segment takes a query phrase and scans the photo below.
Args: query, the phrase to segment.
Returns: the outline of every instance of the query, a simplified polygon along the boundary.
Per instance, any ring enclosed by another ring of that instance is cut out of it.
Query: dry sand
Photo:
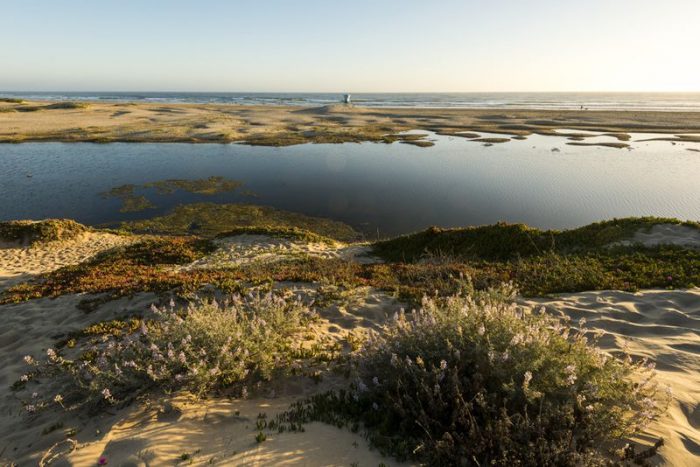
[[[283,238],[277,238],[264,235],[253,235],[245,234],[215,240],[218,249],[213,253],[182,268],[185,269],[201,269],[237,266],[254,263],[271,263],[305,257],[314,257],[328,259],[342,259],[362,263],[378,262],[380,260],[370,256],[370,246],[362,244],[347,245],[342,243],[331,244],[325,243],[315,243]]]
[[[680,466],[700,465],[700,288],[683,291],[650,290],[637,293],[606,291],[562,295],[549,300],[531,300],[523,302],[532,306],[545,306],[548,311],[577,320],[585,318],[590,329],[603,329],[606,333],[600,343],[605,350],[612,351],[621,350],[626,344],[631,355],[649,358],[656,362],[659,381],[670,386],[673,392],[674,399],[666,415],[652,425],[642,440],[650,444],[661,436],[666,442],[655,462],[661,465]]]
[[[86,232],[73,239],[64,241],[56,241],[45,244],[38,244],[31,246],[21,245],[17,243],[0,242],[0,289],[28,279],[34,275],[50,272],[64,266],[78,264],[101,252],[115,247],[133,243],[139,237],[118,235],[100,232]]]
[[[430,130],[452,134],[470,132],[488,132],[509,135],[556,134],[555,129],[587,130],[620,134],[624,140],[626,132],[643,132],[666,133],[671,137],[677,133],[698,133],[700,129],[700,112],[657,112],[589,111],[444,109],[386,108],[378,109],[341,105],[312,108],[281,106],[252,106],[230,105],[115,103],[93,102],[85,108],[70,109],[48,108],[49,102],[29,102],[22,104],[0,103],[0,141],[9,142],[36,141],[64,141],[221,142],[244,141],[253,144],[282,145],[309,142],[380,141],[387,134],[414,129]],[[700,141],[697,135],[687,137],[686,141]],[[20,111],[28,108],[38,109],[34,111]]]
[[[666,244],[680,246],[688,248],[700,248],[700,230],[692,228],[687,226],[670,224],[659,224],[651,227],[648,231],[642,230],[636,232],[632,239],[617,243],[621,245],[641,244],[645,246],[653,246],[662,244]]]
[[[148,293],[107,303],[88,315],[75,307],[84,294],[2,306],[3,325],[0,329],[0,444],[0,463],[14,461],[21,465],[35,465],[47,452],[60,454],[53,465],[94,466],[99,456],[106,456],[111,465],[177,465],[182,454],[190,454],[194,465],[351,465],[397,465],[369,449],[362,437],[327,425],[311,424],[304,433],[271,434],[263,444],[254,442],[256,416],[263,411],[270,418],[301,397],[343,382],[329,377],[318,386],[309,379],[291,378],[274,382],[274,396],[267,387],[247,401],[216,397],[198,402],[183,394],[176,395],[171,404],[136,405],[96,416],[50,411],[28,418],[8,386],[24,372],[23,355],[40,355],[65,333],[83,328],[88,324],[122,317],[145,310],[157,297]],[[652,463],[662,465],[700,465],[700,289],[667,291],[653,290],[634,293],[607,291],[561,295],[550,299],[522,301],[529,306],[545,306],[550,312],[575,319],[586,317],[589,328],[607,331],[600,344],[610,351],[620,350],[627,341],[631,353],[656,360],[660,380],[672,387],[675,398],[667,415],[655,422],[641,440],[648,443],[661,435],[667,442]],[[389,296],[367,287],[344,293],[335,303],[320,310],[322,321],[315,332],[341,341],[353,332],[379,328],[384,320],[401,306]],[[35,246],[36,252],[18,248],[2,250],[3,273],[32,275],[78,261],[126,239],[90,236],[62,245]],[[296,242],[248,235],[221,239],[219,250],[196,266],[219,265],[224,261],[255,260],[256,255],[274,262],[298,254],[342,255],[344,246],[299,246]],[[317,286],[306,284],[278,284],[301,293],[312,293]],[[647,233],[659,240],[676,238],[678,229]],[[67,430],[77,428],[74,445],[65,441]],[[63,425],[48,434],[41,433],[57,421]],[[351,251],[350,256],[362,257],[363,250]],[[35,258],[27,261],[18,261],[21,257]]]

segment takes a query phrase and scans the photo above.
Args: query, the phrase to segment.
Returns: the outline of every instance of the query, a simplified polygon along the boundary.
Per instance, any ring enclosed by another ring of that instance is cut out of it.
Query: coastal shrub
[[[463,292],[444,299],[424,298],[421,310],[406,313],[400,310],[382,332],[371,337],[355,358],[356,380],[349,388],[325,393],[299,403],[277,420],[273,428],[297,430],[306,422],[321,421],[358,430],[362,427],[371,443],[385,453],[431,465],[609,465],[606,457],[618,441],[638,433],[665,410],[671,394],[656,383],[652,364],[644,360],[633,362],[629,356],[612,357],[594,346],[599,335],[591,336],[580,321],[577,329],[554,317],[512,304],[515,291],[510,285],[478,293],[466,282]]]
[[[90,229],[74,221],[66,219],[48,219],[40,221],[31,221],[27,220],[0,222],[0,240],[14,242],[19,242],[27,244],[31,244],[39,242],[47,242],[61,240],[69,240],[89,230]]]
[[[451,229],[444,229],[433,227],[424,231],[379,242],[374,245],[374,253],[388,261],[414,262],[427,258],[445,256],[462,260],[487,260],[491,261],[508,260],[539,255],[549,252],[565,254],[599,251],[604,247],[623,240],[630,240],[636,232],[647,230],[654,226],[663,224],[682,225],[700,230],[700,224],[693,222],[684,222],[670,218],[642,217],[618,219],[594,223],[579,228],[562,231],[554,230],[545,231],[522,224],[499,223],[492,225]]]
[[[172,270],[172,266],[189,263],[202,257],[213,250],[212,242],[194,237],[164,237],[148,239],[131,245],[107,251],[84,263],[64,267],[43,276],[37,281],[17,285],[6,290],[0,296],[0,303],[15,303],[30,299],[44,297],[54,297],[75,293],[108,293],[114,298],[146,291],[164,292],[182,286],[184,281],[182,277]]]
[[[238,395],[245,395],[249,383],[269,379],[275,374],[293,366],[294,347],[299,335],[315,318],[314,312],[297,297],[269,293],[262,294],[235,295],[222,303],[202,301],[191,303],[185,310],[177,310],[173,304],[163,308],[152,307],[151,314],[140,321],[112,322],[87,330],[60,350],[50,348],[44,358],[25,356],[30,369],[19,382],[34,387],[31,382],[40,383],[35,390],[43,392],[23,401],[30,413],[55,402],[69,409],[86,405],[92,408],[129,401],[148,391],[170,391],[185,389],[201,396],[213,390],[233,388]]]
[[[465,261],[448,257],[413,263],[359,264],[352,261],[309,257],[269,264],[259,263],[219,269],[176,270],[172,265],[189,263],[211,252],[214,247],[209,241],[190,237],[165,237],[160,239],[119,248],[80,265],[66,267],[41,276],[36,280],[11,287],[0,294],[0,303],[15,303],[31,299],[77,293],[110,294],[104,300],[146,291],[157,292],[194,293],[208,284],[226,293],[240,291],[248,284],[259,284],[284,281],[309,282],[346,287],[371,286],[394,294],[403,301],[417,304],[424,295],[448,296],[459,290],[460,275],[472,277],[475,287],[481,290],[509,281],[516,283],[524,296],[539,296],[557,293],[612,289],[633,291],[644,288],[684,288],[700,285],[700,251],[676,246],[640,247],[617,247],[567,255],[550,252],[508,261]]]

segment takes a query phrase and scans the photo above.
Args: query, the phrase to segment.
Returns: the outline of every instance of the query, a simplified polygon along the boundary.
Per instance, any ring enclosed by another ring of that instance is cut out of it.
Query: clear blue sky
[[[0,0],[0,90],[308,91],[700,91],[700,0],[305,0]]]

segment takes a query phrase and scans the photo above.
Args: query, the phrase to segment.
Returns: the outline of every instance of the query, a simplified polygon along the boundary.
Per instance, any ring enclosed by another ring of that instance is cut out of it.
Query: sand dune
[[[60,337],[96,322],[120,318],[144,311],[158,297],[145,293],[107,303],[88,315],[75,307],[85,295],[73,295],[2,306],[3,325],[0,329],[0,400],[0,463],[13,461],[21,465],[35,465],[43,455],[58,455],[54,465],[91,466],[101,456],[107,456],[110,465],[174,465],[178,463],[200,465],[348,465],[357,461],[358,465],[398,465],[369,448],[361,436],[323,424],[310,424],[305,433],[270,434],[265,442],[257,444],[255,423],[259,413],[272,417],[303,396],[344,383],[342,379],[328,378],[318,385],[309,379],[291,378],[276,381],[245,400],[214,397],[199,402],[181,393],[169,403],[154,401],[96,415],[80,414],[51,410],[29,418],[9,387],[25,370],[23,355],[40,355]],[[671,386],[675,398],[666,416],[655,422],[639,441],[648,444],[662,436],[666,443],[652,463],[660,465],[700,465],[700,289],[684,290],[651,290],[634,293],[607,291],[567,294],[548,299],[521,301],[532,307],[545,306],[550,312],[575,319],[587,318],[589,328],[607,331],[600,344],[613,353],[626,345],[634,355],[649,357],[657,363],[660,381]],[[368,259],[366,246],[303,245],[299,242],[250,235],[220,239],[218,251],[188,267],[219,266],[226,263],[240,264],[261,259],[275,261],[300,255]],[[63,265],[76,263],[105,249],[131,241],[128,237],[118,237],[108,234],[90,234],[75,241],[24,248],[17,247],[0,249],[0,262],[5,280],[49,271]],[[342,341],[349,333],[377,328],[401,306],[387,294],[368,287],[345,292],[341,299],[319,310],[322,320],[314,332]],[[648,242],[676,236],[680,230],[653,229],[645,235]],[[312,294],[319,285],[283,283],[277,285]],[[73,429],[75,444],[66,442],[66,434]]]
[[[633,355],[648,358],[656,362],[659,381],[670,386],[675,396],[667,414],[651,426],[647,436],[641,439],[649,444],[655,438],[664,437],[665,445],[655,463],[676,466],[700,465],[700,288],[683,291],[652,290],[635,293],[612,291],[590,292],[560,296],[550,300],[530,300],[523,303],[535,306],[545,306],[550,312],[575,319],[585,318],[590,329],[601,329],[607,332],[601,341],[603,348],[612,352],[620,349],[626,344]]]
[[[652,246],[662,244],[666,244],[694,248],[700,248],[700,230],[691,228],[687,226],[670,224],[659,224],[651,227],[648,231],[643,230],[637,231],[630,241],[619,242],[623,245],[638,243],[648,246]]]
[[[177,464],[183,454],[192,455],[194,465],[235,465],[256,466],[287,465],[303,466],[336,465],[401,465],[369,449],[361,435],[319,423],[308,425],[304,433],[269,434],[264,444],[255,442],[257,414],[264,413],[269,418],[286,409],[295,400],[345,382],[341,377],[329,378],[318,385],[308,378],[292,378],[274,382],[247,400],[232,400],[214,397],[207,400],[195,400],[185,395],[176,396],[165,410],[155,401],[151,404],[135,404],[124,409],[92,416],[49,410],[32,418],[26,415],[8,387],[27,369],[22,360],[23,355],[41,355],[61,336],[95,322],[126,317],[131,313],[144,311],[158,298],[151,294],[140,294],[135,297],[109,303],[87,315],[75,307],[83,295],[37,300],[3,308],[5,323],[0,334],[0,364],[5,369],[0,376],[0,411],[3,416],[0,426],[0,462],[13,460],[20,465],[33,465],[58,442],[53,452],[60,453],[58,465],[93,466],[101,455],[107,457],[111,465],[159,466]],[[322,319],[316,332],[339,338],[359,329],[377,328],[383,319],[400,306],[392,298],[370,289],[358,289],[341,305],[334,304],[320,311]],[[65,443],[66,432],[76,428],[75,445]],[[304,293],[309,285],[283,284]],[[45,435],[41,433],[60,422],[60,428]]]
[[[375,262],[379,260],[370,256],[370,246],[359,244],[347,245],[340,243],[335,244],[321,243],[311,243],[303,241],[283,238],[276,238],[264,235],[251,235],[245,234],[215,240],[218,249],[213,253],[184,267],[184,269],[190,269],[211,268],[224,266],[228,267],[254,263],[267,263],[288,260],[308,256],[327,259],[338,258],[363,263]]]
[[[71,240],[58,241],[30,246],[21,245],[14,243],[0,243],[0,289],[35,275],[52,271],[64,266],[78,264],[103,251],[119,246],[135,242],[138,237],[124,236],[100,232],[86,232]]]

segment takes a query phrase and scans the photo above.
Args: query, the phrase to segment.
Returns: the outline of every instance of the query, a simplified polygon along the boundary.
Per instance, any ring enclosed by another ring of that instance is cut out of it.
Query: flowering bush
[[[299,299],[270,293],[265,295],[234,296],[223,304],[202,301],[192,304],[185,311],[176,311],[173,303],[167,308],[152,307],[152,316],[135,329],[103,335],[90,341],[74,343],[74,348],[65,350],[67,354],[74,353],[73,359],[49,348],[45,361],[39,361],[28,355],[25,360],[34,370],[21,377],[21,383],[28,383],[31,379],[44,380],[52,379],[59,394],[43,397],[35,393],[24,405],[30,413],[52,401],[61,405],[90,403],[93,407],[130,400],[149,389],[171,390],[186,389],[200,395],[212,390],[238,384],[239,394],[246,394],[245,382],[270,378],[274,372],[287,367],[293,355],[292,349],[293,339],[316,315]]]
[[[590,344],[582,321],[577,331],[545,313],[536,313],[513,304],[514,289],[509,286],[476,294],[468,285],[466,292],[441,300],[424,298],[421,310],[409,313],[399,312],[384,332],[370,339],[357,358],[357,380],[350,390],[323,394],[298,405],[280,419],[280,426],[296,427],[300,421],[320,420],[339,425],[348,424],[356,430],[362,422],[371,442],[382,450],[403,459],[412,458],[433,465],[591,465],[604,462],[603,451],[613,445],[609,442],[635,434],[662,412],[669,396],[655,384],[653,365],[643,361],[633,363],[630,357],[614,358]]]

